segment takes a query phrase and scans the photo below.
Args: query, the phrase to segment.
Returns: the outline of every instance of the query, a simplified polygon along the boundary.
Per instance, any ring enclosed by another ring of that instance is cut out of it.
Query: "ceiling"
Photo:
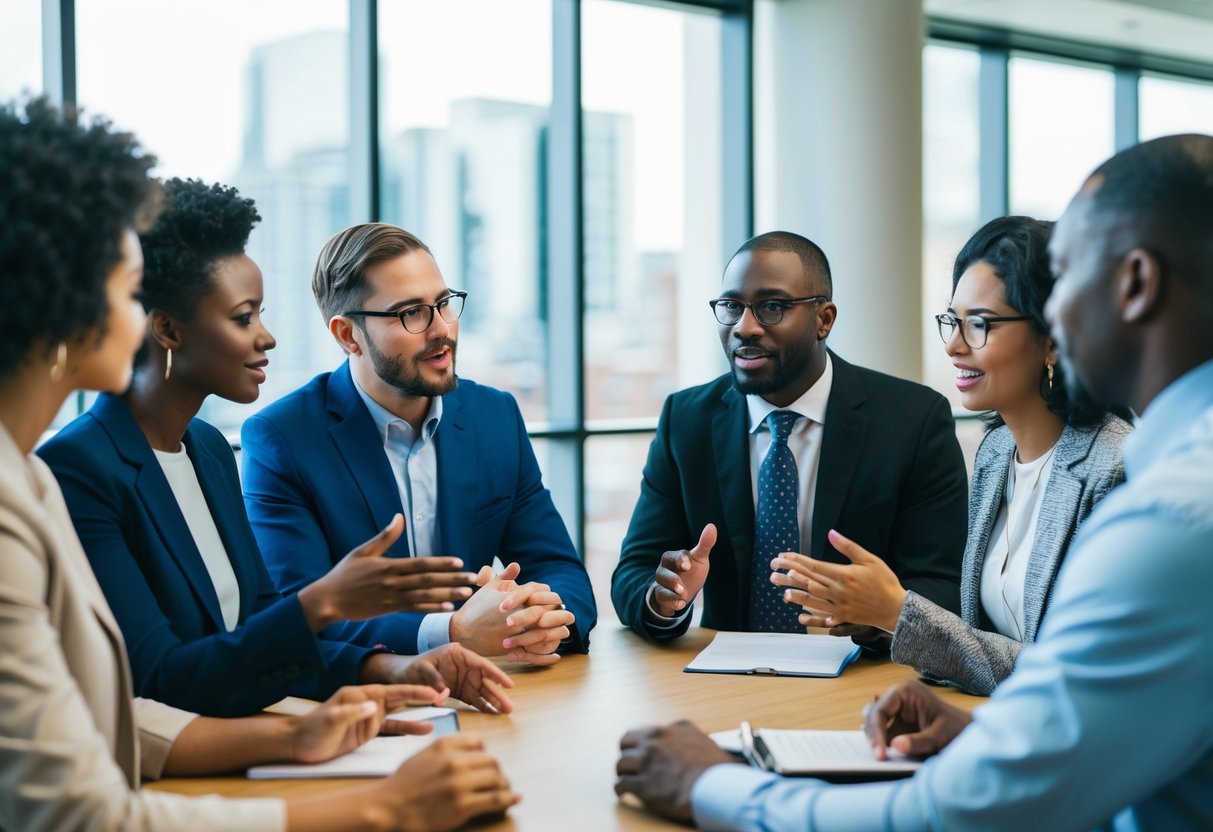
[[[1121,48],[1213,64],[1213,0],[924,0],[928,16]]]

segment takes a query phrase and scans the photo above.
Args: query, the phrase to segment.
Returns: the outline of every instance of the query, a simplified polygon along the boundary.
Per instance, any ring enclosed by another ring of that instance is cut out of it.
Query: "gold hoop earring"
[[[58,343],[56,361],[51,367],[49,372],[51,383],[57,383],[63,379],[65,375],[67,367],[67,348],[65,340]]]
[[[166,365],[164,375],[164,380],[169,380],[171,374],[172,364],[172,349],[168,348],[166,355]]]
[[[1053,388],[1054,368],[1054,364],[1046,362],[1047,372],[1047,380],[1049,391],[1052,392]]]

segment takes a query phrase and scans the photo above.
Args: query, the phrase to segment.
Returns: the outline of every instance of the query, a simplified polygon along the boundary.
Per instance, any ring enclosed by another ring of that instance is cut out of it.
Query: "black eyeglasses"
[[[432,324],[435,311],[446,323],[453,323],[460,318],[468,292],[456,291],[432,304],[417,304],[390,311],[353,310],[342,314],[348,317],[362,316],[367,317],[393,317],[398,319],[406,331],[415,334],[424,333]]]
[[[830,297],[818,295],[800,298],[759,300],[753,303],[744,303],[738,300],[721,298],[708,301],[717,319],[722,325],[731,326],[737,324],[741,319],[746,308],[750,309],[757,321],[761,324],[767,326],[775,325],[781,322],[786,311],[796,304],[828,301]]]
[[[962,340],[971,349],[982,349],[986,344],[991,324],[1006,322],[1025,321],[1032,320],[1031,316],[988,316],[974,315],[958,317],[948,313],[934,315],[941,339],[946,344],[950,341],[955,331],[959,328]]]

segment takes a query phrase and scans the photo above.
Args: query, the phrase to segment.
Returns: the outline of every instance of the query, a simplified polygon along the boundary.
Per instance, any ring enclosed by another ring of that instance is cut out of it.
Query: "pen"
[[[740,724],[740,738],[742,754],[750,765],[757,768],[764,768],[755,753],[754,742],[754,736],[749,721],[743,720]]]

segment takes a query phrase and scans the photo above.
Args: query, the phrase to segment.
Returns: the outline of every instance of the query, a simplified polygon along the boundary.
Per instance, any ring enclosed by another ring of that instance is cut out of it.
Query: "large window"
[[[1113,90],[1114,78],[1110,69],[1042,60],[1017,55],[1011,58],[1009,70],[1010,96],[1010,212],[1050,220],[1058,218],[1087,175],[1114,152]]]
[[[1191,81],[1155,75],[1144,75],[1140,81],[1140,140],[1145,140],[1171,134],[1194,132],[1213,134],[1213,83]]]
[[[721,22],[718,17],[598,0],[583,3],[583,95],[584,234],[587,416],[596,420],[657,416],[665,397],[678,388],[710,379],[724,367],[715,350],[715,325],[706,301],[714,296],[723,269],[722,250],[743,240],[720,241],[723,160],[720,133]]]
[[[550,116],[552,58],[551,41],[552,8],[549,0],[423,0],[407,3],[381,3],[379,23],[382,218],[412,230],[430,246],[449,286],[470,292],[461,324],[459,373],[514,393],[527,420],[545,420],[548,415],[546,293],[546,145]]]
[[[8,101],[26,93],[36,95],[42,91],[41,4],[30,0],[14,3],[6,3],[3,12],[3,24],[0,28],[0,101]]]
[[[729,164],[722,134],[725,24],[720,17],[608,0],[586,0],[582,5],[582,59],[585,348],[583,367],[586,415],[592,425],[609,427],[654,421],[666,397],[677,389],[710,380],[725,369],[714,319],[706,301],[717,295],[726,252],[742,243],[749,229],[726,230],[724,172]],[[591,437],[585,451],[586,485],[585,511],[587,559],[596,586],[606,588],[635,502],[651,432]]]
[[[946,309],[951,298],[952,265],[957,253],[980,223],[980,177],[979,82],[980,56],[976,49],[929,44],[924,51],[923,81],[924,115],[924,169],[923,324],[923,364],[926,382],[959,404],[959,395],[954,382],[955,372],[939,338],[933,315]]]
[[[248,253],[261,267],[265,280],[265,321],[277,340],[259,402],[245,407],[211,396],[200,415],[234,436],[245,416],[340,361],[340,352],[327,335],[310,293],[310,272],[318,250],[328,236],[352,222],[349,200],[349,62],[346,4],[326,1],[248,3],[237,0],[162,3],[157,0],[76,0],[79,101],[137,133],[159,159],[158,175],[200,178],[232,185],[256,202],[262,220],[250,238]],[[170,34],[189,31],[188,39]]]
[[[364,4],[323,0],[181,0],[75,0],[75,52],[61,58],[75,73],[75,101],[133,131],[160,160],[157,174],[224,182],[255,200],[263,218],[248,247],[266,277],[265,319],[278,341],[259,402],[244,407],[211,398],[200,415],[234,437],[247,415],[341,361],[310,294],[310,275],[318,250],[331,234],[349,224],[377,219],[403,225],[429,243],[450,286],[470,292],[460,343],[460,374],[514,393],[533,432],[542,469],[574,537],[608,573],[635,497],[643,457],[662,401],[673,389],[712,377],[723,368],[707,303],[720,279],[724,254],[749,234],[748,3],[711,0],[652,4],[602,0],[383,0]],[[0,91],[11,96],[41,79],[39,3],[24,3],[0,33]],[[64,410],[66,419],[88,404],[78,397]],[[61,90],[71,101],[70,77]]]

